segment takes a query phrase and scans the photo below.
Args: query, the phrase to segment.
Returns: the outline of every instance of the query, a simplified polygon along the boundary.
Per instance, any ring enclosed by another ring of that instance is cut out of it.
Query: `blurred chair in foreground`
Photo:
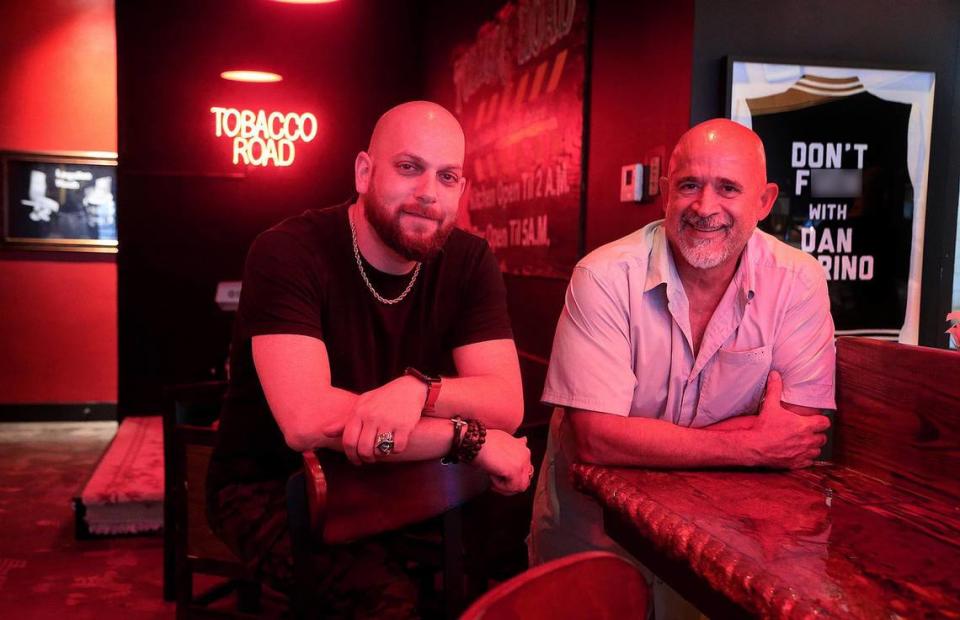
[[[473,603],[462,616],[460,620],[577,620],[588,617],[592,620],[638,618],[646,618],[649,594],[647,582],[637,567],[619,556],[606,552],[592,551],[572,555],[540,565],[496,586]]]

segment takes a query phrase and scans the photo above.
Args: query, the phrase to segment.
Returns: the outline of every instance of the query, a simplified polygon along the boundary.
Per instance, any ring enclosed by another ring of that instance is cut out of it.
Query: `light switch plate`
[[[620,187],[620,202],[641,202],[644,192],[644,166],[638,163],[622,166],[621,170]]]

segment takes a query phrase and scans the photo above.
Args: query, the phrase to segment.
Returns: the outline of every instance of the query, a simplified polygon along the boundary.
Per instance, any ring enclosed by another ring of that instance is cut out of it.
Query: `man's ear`
[[[776,183],[770,182],[765,187],[760,196],[760,201],[759,210],[757,216],[757,222],[761,221],[767,217],[772,209],[778,195],[779,189]]]
[[[355,160],[355,189],[358,194],[366,194],[369,187],[372,170],[372,160],[367,152],[361,150],[358,154]]]
[[[659,179],[659,184],[660,194],[663,198],[663,208],[665,212],[668,201],[669,185],[669,179],[665,176],[661,176]]]

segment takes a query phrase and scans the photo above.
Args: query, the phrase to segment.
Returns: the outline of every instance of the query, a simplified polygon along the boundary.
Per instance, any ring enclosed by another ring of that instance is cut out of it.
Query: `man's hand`
[[[393,432],[394,447],[391,453],[400,454],[406,449],[410,433],[420,419],[426,396],[426,386],[414,377],[402,376],[380,387],[362,394],[358,397],[351,416],[346,422],[342,432],[342,443],[345,454],[352,463],[358,465],[364,462],[373,463],[380,456],[375,447],[376,438],[379,433]]]
[[[768,377],[764,400],[752,429],[745,431],[749,440],[749,447],[755,460],[754,465],[791,469],[811,466],[827,439],[824,432],[830,427],[829,419],[822,415],[799,415],[784,408],[781,403],[782,387],[782,376],[776,371],[772,371]]]
[[[493,490],[506,496],[522,492],[528,488],[534,473],[526,438],[517,438],[497,429],[488,429],[485,442],[473,463],[490,474]]]

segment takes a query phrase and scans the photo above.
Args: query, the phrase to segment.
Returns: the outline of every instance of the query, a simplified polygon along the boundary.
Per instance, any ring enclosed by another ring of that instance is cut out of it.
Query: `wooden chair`
[[[163,395],[163,425],[165,476],[164,529],[164,599],[170,601],[176,600],[176,539],[175,506],[174,497],[181,482],[174,479],[173,463],[178,459],[174,450],[174,430],[177,424],[187,424],[195,426],[209,426],[216,417],[209,419],[209,411],[214,410],[218,411],[226,386],[226,382],[202,382],[200,383],[166,386]],[[200,415],[194,416],[195,410]]]
[[[441,566],[444,574],[444,606],[447,617],[455,617],[465,604],[460,505],[483,492],[489,483],[486,475],[471,467],[443,466],[438,461],[355,468],[340,454],[322,451],[322,463],[313,452],[304,454],[304,469],[292,478],[288,491],[293,548],[307,552],[318,545],[343,543],[437,518],[442,520],[440,541],[423,543],[414,537],[405,537],[404,553],[417,562]],[[205,489],[206,471],[217,433],[210,425],[218,416],[227,382],[216,381],[167,387],[164,426],[166,470],[164,597],[178,602],[178,617],[210,615],[214,612],[206,607],[210,602],[237,590],[240,612],[254,612],[259,606],[260,587],[254,576],[210,530],[205,513]],[[295,609],[311,609],[309,557],[301,555],[295,562],[296,580],[304,586],[297,588]],[[197,596],[193,592],[193,577],[196,572],[224,577],[226,581]]]
[[[920,495],[935,497],[960,506],[960,479],[956,475],[960,460],[960,352],[892,343],[865,338],[842,337],[837,340],[837,412],[835,426],[836,464],[851,468]]]
[[[455,618],[463,608],[465,599],[460,506],[483,492],[488,487],[488,477],[478,469],[466,466],[447,466],[435,461],[354,467],[342,454],[325,451],[304,453],[304,470],[291,476],[287,487],[288,515],[294,559],[295,587],[293,607],[296,616],[305,616],[316,606],[309,553],[324,545],[342,544],[385,532],[398,530],[439,516],[442,520],[442,542],[435,551],[443,572],[443,612],[446,617]]]
[[[216,431],[210,424],[216,419],[226,386],[223,381],[169,387],[165,392],[167,403],[164,414],[165,483],[164,570],[164,598],[177,601],[177,618],[235,616],[242,617],[256,613],[259,608],[260,586],[252,573],[216,536],[208,526],[206,515],[205,485],[208,465],[216,439]],[[235,591],[238,595],[237,614],[211,610],[207,605]],[[224,577],[223,581],[198,595],[194,593],[194,577],[197,573]]]
[[[578,620],[584,618],[595,620],[619,620],[629,618],[645,618],[647,611],[649,592],[647,582],[636,566],[621,557],[611,553],[598,551],[575,554],[540,565],[496,586],[473,603],[462,616],[460,620]]]

